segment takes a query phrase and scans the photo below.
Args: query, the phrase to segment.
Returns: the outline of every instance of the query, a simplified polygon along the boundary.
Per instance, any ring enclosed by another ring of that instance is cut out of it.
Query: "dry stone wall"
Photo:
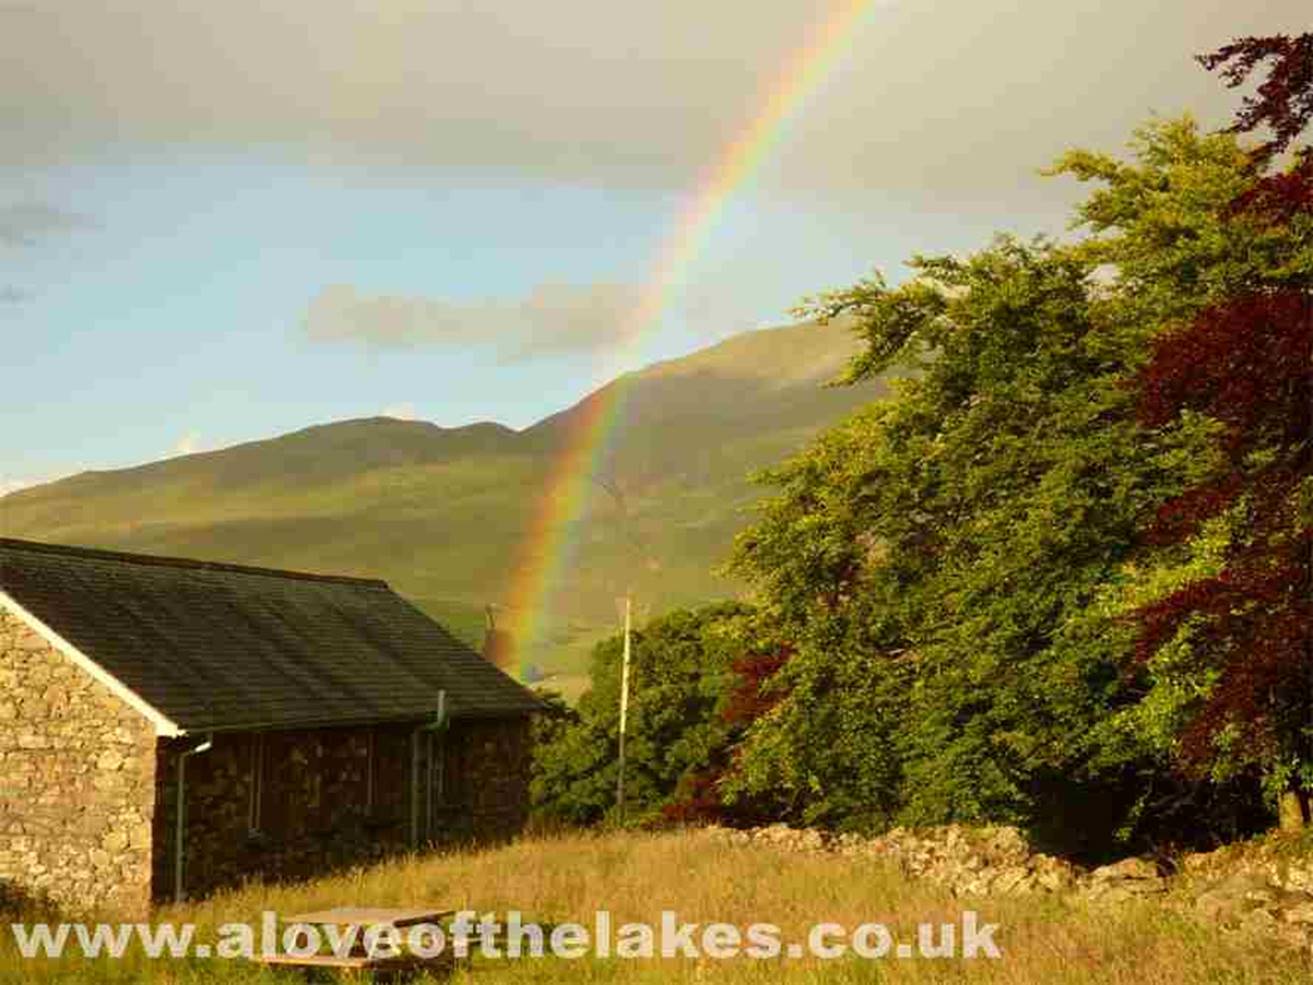
[[[151,897],[151,838],[155,768],[155,734],[149,722],[9,613],[0,609],[0,896],[19,901],[47,902],[70,912],[112,911],[130,915],[145,914]]]
[[[1012,827],[976,827],[953,825],[922,830],[898,828],[872,838],[778,825],[752,829],[709,828],[706,833],[731,844],[768,846],[787,851],[824,852],[852,858],[871,857],[895,864],[909,878],[935,883],[962,897],[977,897],[1053,893],[1080,904],[1113,905],[1134,901],[1151,901],[1188,913],[1220,930],[1253,933],[1277,943],[1306,950],[1313,946],[1313,860],[1306,843],[1285,844],[1280,838],[1262,839],[1206,854],[1190,854],[1177,859],[1130,857],[1091,870],[1034,850],[1022,832]]]

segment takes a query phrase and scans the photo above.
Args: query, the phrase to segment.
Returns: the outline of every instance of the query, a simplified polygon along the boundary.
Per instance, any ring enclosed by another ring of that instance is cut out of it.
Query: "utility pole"
[[[623,600],[624,612],[624,631],[619,713],[618,764],[616,800],[618,818],[623,824],[625,812],[625,782],[627,717],[629,697],[632,627],[632,592],[627,592]]]
[[[624,598],[616,600],[622,608],[623,626],[623,651],[619,707],[618,764],[616,788],[616,807],[618,820],[623,824],[625,816],[626,736],[629,700],[633,626],[633,581],[627,581]],[[609,480],[594,477],[593,481],[611,497],[616,506],[622,522],[622,533],[636,559],[642,559],[643,545],[633,528],[632,519],[624,492],[618,479]]]

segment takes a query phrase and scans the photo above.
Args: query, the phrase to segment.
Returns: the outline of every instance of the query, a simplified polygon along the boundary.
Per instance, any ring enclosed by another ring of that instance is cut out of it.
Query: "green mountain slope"
[[[623,396],[608,453],[599,458],[591,503],[572,530],[572,549],[546,625],[550,633],[534,658],[547,670],[569,669],[585,645],[614,625],[614,599],[629,584],[650,611],[734,594],[736,586],[714,574],[756,493],[746,475],[797,450],[812,434],[878,394],[878,386],[824,389],[857,345],[840,326],[799,325],[738,335],[715,346],[623,377],[561,413],[519,432],[489,422],[448,430],[429,423],[378,418],[321,425],[276,438],[116,471],[86,473],[0,498],[0,529],[8,536],[382,577],[469,637],[478,637],[484,605],[504,603],[520,546],[559,447],[590,403],[621,387]]]

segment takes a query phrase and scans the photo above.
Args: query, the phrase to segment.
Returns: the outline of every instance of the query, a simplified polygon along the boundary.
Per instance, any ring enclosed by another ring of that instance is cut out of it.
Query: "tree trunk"
[[[1289,790],[1282,794],[1279,803],[1279,827],[1282,832],[1293,833],[1298,833],[1304,830],[1309,824],[1309,797],[1305,791]]]

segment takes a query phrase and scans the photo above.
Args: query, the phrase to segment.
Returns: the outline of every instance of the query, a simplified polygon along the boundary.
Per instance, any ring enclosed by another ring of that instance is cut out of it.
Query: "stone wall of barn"
[[[133,916],[144,916],[151,898],[151,840],[156,742],[153,728],[147,720],[7,612],[0,610],[0,901],[23,905],[48,903],[74,913],[110,911]]]
[[[449,734],[433,740],[439,752],[434,757],[436,775],[434,781],[436,808],[431,841],[444,842],[508,838],[523,829],[528,816],[531,748],[529,718],[506,720],[475,720],[454,723]]]
[[[250,880],[284,881],[308,878],[444,842],[504,838],[521,829],[527,815],[529,766],[528,721],[520,719],[455,723],[441,736],[404,725],[217,734],[212,750],[189,758],[185,767],[184,895],[194,898]],[[179,753],[196,745],[196,737],[161,742],[157,769],[160,779],[155,815],[155,881],[157,897],[170,898],[175,886],[177,775]]]

